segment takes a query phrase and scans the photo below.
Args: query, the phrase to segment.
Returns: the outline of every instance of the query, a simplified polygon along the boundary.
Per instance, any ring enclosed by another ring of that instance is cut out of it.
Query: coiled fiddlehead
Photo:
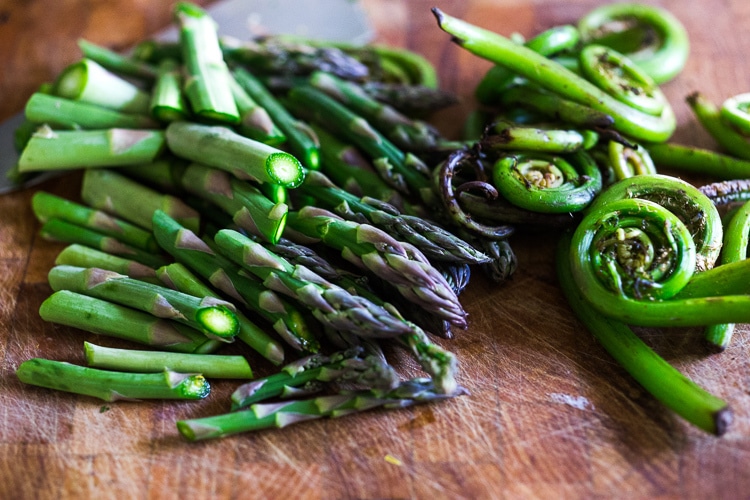
[[[664,83],[675,77],[685,66],[689,53],[689,42],[686,30],[680,21],[669,12],[661,8],[632,2],[605,5],[594,9],[581,18],[577,24],[584,44],[596,43],[609,46],[624,53],[657,83]]]
[[[564,157],[535,153],[518,153],[504,156],[495,163],[493,169],[493,183],[500,193],[512,203],[526,209],[543,213],[563,213],[580,211],[590,203],[602,187],[601,173],[593,159],[584,150]]]

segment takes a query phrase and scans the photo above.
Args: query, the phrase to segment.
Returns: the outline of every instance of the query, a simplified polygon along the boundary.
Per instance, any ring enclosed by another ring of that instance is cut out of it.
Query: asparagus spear
[[[197,297],[157,285],[130,278],[124,275],[97,268],[84,268],[62,265],[51,269],[48,276],[50,286],[56,291],[67,290],[117,303],[147,312],[157,317],[173,320],[194,328],[218,340],[232,341],[238,330],[238,321],[233,311],[234,307],[231,303],[211,297]]]
[[[180,73],[180,66],[178,62],[173,59],[166,59],[161,61],[158,67],[157,77],[151,93],[150,108],[150,113],[153,117],[162,122],[168,122],[185,119],[189,115],[190,111],[184,97],[182,90],[182,77]]]
[[[318,169],[320,158],[318,140],[313,130],[305,123],[295,118],[271,93],[262,83],[249,72],[242,68],[237,68],[232,72],[236,80],[246,92],[268,112],[277,126],[282,130],[286,137],[289,150],[298,158],[307,169]]]
[[[305,267],[292,265],[255,242],[235,231],[226,229],[218,232],[215,237],[216,243],[226,256],[262,280],[268,288],[292,297],[310,309],[314,317],[325,325],[338,330],[345,330],[357,335],[368,338],[388,338],[408,333],[411,329],[410,325],[399,318],[393,316],[389,310],[374,304],[360,296],[352,295],[345,290],[328,282]]]
[[[81,191],[82,200],[89,206],[105,211],[127,220],[145,229],[151,229],[152,223],[152,215],[155,210],[161,210],[168,214],[187,227],[197,230],[199,226],[199,214],[175,196],[160,193],[111,170],[89,170],[84,174]]]
[[[93,230],[116,239],[124,243],[148,252],[159,252],[159,246],[150,232],[103,212],[43,191],[38,191],[32,198],[31,202],[34,213],[38,220],[43,223],[51,219],[55,218]]]
[[[240,302],[244,306],[254,311],[271,324],[276,332],[291,346],[297,350],[317,352],[320,347],[319,343],[310,330],[302,314],[286,301],[257,281],[241,274],[240,268],[227,259],[219,255],[194,233],[161,211],[155,211],[154,216],[154,233],[159,244],[178,261],[201,276],[218,289]]]
[[[96,62],[86,57],[64,68],[54,83],[53,94],[69,99],[83,101],[88,103],[129,113],[148,114],[150,97],[148,93],[127,80],[109,71]]]
[[[154,268],[165,264],[169,261],[162,254],[144,251],[96,231],[58,219],[53,218],[46,221],[40,229],[40,234],[43,238],[54,241],[81,245],[135,261],[143,265]]]
[[[372,97],[357,83],[344,80],[328,73],[317,71],[311,75],[309,82],[312,86],[324,92],[346,106],[355,113],[359,114],[401,149],[414,152],[428,151],[436,147],[443,139],[435,128],[423,121],[411,119],[391,106],[381,102]]]
[[[236,128],[242,135],[271,146],[278,146],[286,142],[287,138],[283,131],[279,128],[264,106],[260,103],[237,81],[236,76],[230,77],[230,87],[240,115],[240,121]]]
[[[278,373],[243,384],[236,389],[231,396],[233,411],[267,399],[278,397],[286,398],[297,397],[301,394],[307,394],[322,387],[325,382],[344,381],[386,390],[394,388],[399,382],[398,377],[392,368],[369,357],[363,357],[364,350],[361,346],[334,353],[329,356],[321,354],[311,355],[288,364]]]
[[[121,257],[92,248],[87,247],[79,244],[71,244],[61,251],[58,255],[55,261],[55,265],[67,265],[81,267],[95,267],[126,275],[132,278],[153,283],[159,283],[155,269],[133,260]]]
[[[18,163],[18,169],[21,173],[33,171],[118,166],[152,161],[162,153],[166,144],[164,131],[153,129],[136,129],[116,128],[93,130],[53,130],[48,126],[41,126],[34,132],[21,153]]]
[[[166,370],[183,373],[200,373],[207,378],[249,379],[253,377],[252,371],[246,359],[242,356],[182,353],[125,349],[112,348],[101,346],[84,341],[84,351],[87,363],[90,367],[116,371],[143,373],[157,373]]]
[[[268,198],[258,189],[249,183],[235,178],[226,172],[196,163],[192,163],[185,171],[180,180],[182,187],[189,192],[215,204],[232,217],[232,219],[237,226],[272,243],[277,243],[283,232],[289,207],[284,203],[275,203]]]
[[[310,86],[301,85],[290,90],[288,103],[294,112],[310,115],[312,120],[360,148],[372,159],[375,167],[383,179],[396,189],[419,196],[426,203],[433,204],[433,190],[427,174],[427,168],[417,157],[410,153],[405,153],[373,128],[367,121],[324,93]]]
[[[39,313],[43,320],[110,337],[118,338],[175,352],[185,352],[208,353],[215,351],[222,343],[208,338],[194,329],[172,321],[154,317],[153,315],[110,302],[65,290],[61,290],[54,293],[42,303]]]
[[[340,251],[345,259],[360,267],[367,269],[388,283],[392,284],[405,298],[418,304],[445,319],[460,328],[466,328],[466,314],[443,276],[433,267],[422,253],[410,244],[396,240],[373,226],[344,220],[330,212],[313,207],[305,207],[300,210],[289,214],[288,225],[294,230],[310,238],[319,239],[327,245]]]
[[[206,398],[210,392],[210,386],[203,376],[198,374],[182,374],[167,369],[162,373],[148,374],[115,372],[79,366],[70,363],[37,358],[24,361],[18,368],[16,374],[22,382],[36,386],[95,397],[110,402],[121,400],[156,399],[175,399],[194,400]]]
[[[234,434],[276,427],[281,428],[292,424],[314,419],[329,417],[335,418],[379,407],[390,409],[402,408],[417,404],[439,400],[465,393],[463,389],[455,394],[447,395],[435,391],[431,381],[426,379],[412,379],[401,382],[395,389],[385,391],[376,389],[356,391],[343,391],[337,394],[305,400],[295,400],[278,403],[256,404],[249,407],[247,411],[241,411],[198,419],[182,420],[177,422],[178,431],[189,441],[228,436]]]
[[[276,148],[243,136],[226,127],[206,125],[181,121],[170,123],[166,130],[167,144],[174,154],[187,159],[227,171],[239,178],[251,180],[261,183],[270,183],[290,187],[297,187],[304,178],[304,171],[297,158]]]
[[[118,128],[141,129],[153,129],[158,127],[158,123],[149,116],[143,114],[125,113],[98,105],[51,95],[36,91],[27,101],[24,111],[26,119],[36,124],[48,124],[53,128],[76,129],[103,129]]]
[[[279,365],[284,361],[284,352],[282,347],[278,342],[271,338],[260,328],[248,319],[240,310],[235,311],[239,325],[237,337],[274,364]],[[179,263],[173,263],[157,269],[157,276],[166,286],[185,293],[200,296],[220,298],[213,290],[201,282],[187,267]]]
[[[320,170],[346,191],[361,196],[369,196],[400,207],[403,203],[400,193],[387,184],[377,173],[372,165],[356,147],[343,141],[315,123],[309,124],[319,139],[321,156]]]
[[[135,77],[150,82],[156,79],[157,75],[157,69],[152,65],[144,61],[135,59],[115,52],[84,39],[79,39],[77,44],[85,57],[96,62],[108,70],[121,75]]]
[[[311,196],[324,207],[335,210],[338,215],[350,220],[363,220],[381,229],[396,239],[407,241],[415,246],[429,258],[434,260],[457,263],[477,264],[489,261],[489,257],[465,241],[439,226],[423,218],[400,213],[396,207],[372,198],[359,198],[339,188],[319,172],[310,172],[301,188],[302,192]]]
[[[174,17],[180,29],[180,43],[182,51],[182,58],[188,74],[185,84],[185,91],[193,111],[199,118],[233,124],[239,123],[239,114],[229,84],[229,71],[224,61],[216,30],[216,24],[204,10],[196,5],[186,2],[178,2],[174,8]]]

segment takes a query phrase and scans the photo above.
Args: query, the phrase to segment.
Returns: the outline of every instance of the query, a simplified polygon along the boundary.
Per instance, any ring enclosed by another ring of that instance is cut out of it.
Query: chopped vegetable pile
[[[82,57],[29,99],[16,137],[20,158],[14,175],[19,181],[49,170],[83,170],[79,202],[40,191],[32,197],[42,237],[65,244],[47,278],[53,292],[39,309],[44,320],[141,345],[142,349],[118,349],[84,342],[86,366],[36,358],[20,364],[16,374],[25,383],[104,399],[200,399],[209,396],[211,377],[241,380],[225,413],[176,422],[177,429],[188,441],[207,439],[376,408],[395,408],[464,395],[457,358],[449,349],[452,335],[470,324],[459,297],[475,271],[501,284],[518,266],[509,238],[526,227],[546,228],[558,237],[558,282],[574,313],[608,352],[656,399],[697,427],[720,436],[733,419],[729,405],[686,378],[639,339],[630,327],[705,326],[707,342],[720,351],[730,343],[734,323],[750,323],[747,251],[750,225],[750,132],[747,93],[715,106],[697,92],[687,98],[696,117],[725,152],[716,152],[670,143],[676,124],[672,108],[658,86],[678,76],[689,56],[688,38],[680,22],[664,9],[632,3],[610,4],[587,13],[576,25],[555,26],[529,39],[501,36],[433,8],[438,25],[458,46],[495,64],[474,89],[479,106],[467,119],[463,138],[447,138],[429,122],[430,114],[458,100],[438,87],[434,68],[415,52],[378,45],[360,46],[279,36],[245,40],[219,38],[214,21],[198,6],[182,1],[173,8],[181,38],[176,42],[145,41],[126,57],[82,39]],[[661,167],[711,175],[724,182],[698,187],[656,171]],[[388,356],[392,347],[405,350],[425,373],[408,377]],[[256,379],[248,361],[260,355],[278,371]],[[247,357],[220,353],[229,342],[243,344]]]

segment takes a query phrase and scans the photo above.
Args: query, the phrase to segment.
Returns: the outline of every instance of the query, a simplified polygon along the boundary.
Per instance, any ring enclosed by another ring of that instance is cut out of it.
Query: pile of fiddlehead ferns
[[[594,9],[573,25],[553,27],[526,41],[519,36],[507,38],[433,9],[439,25],[459,46],[495,64],[476,86],[475,97],[482,107],[467,120],[465,145],[454,152],[435,170],[434,177],[446,212],[469,233],[503,239],[522,226],[564,227],[558,246],[557,268],[560,285],[574,312],[611,355],[657,399],[696,426],[718,435],[724,433],[732,420],[729,405],[686,378],[651,349],[631,330],[631,326],[652,327],[705,326],[707,341],[719,351],[727,347],[735,323],[750,323],[747,249],[750,224],[750,203],[728,212],[725,227],[719,214],[726,204],[750,200],[750,182],[732,180],[698,188],[678,178],[657,173],[657,167],[668,167],[727,179],[750,178],[750,94],[736,95],[717,108],[697,92],[686,98],[699,121],[716,140],[724,153],[668,143],[676,127],[674,112],[658,85],[677,77],[687,61],[690,46],[684,27],[673,15],[658,7],[622,2]]]

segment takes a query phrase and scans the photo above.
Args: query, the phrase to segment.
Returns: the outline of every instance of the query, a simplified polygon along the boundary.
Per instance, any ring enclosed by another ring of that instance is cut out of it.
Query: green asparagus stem
[[[146,62],[153,64],[157,64],[166,59],[172,59],[181,61],[182,55],[182,48],[179,41],[169,41],[148,39],[138,43],[133,49],[132,54],[133,59]]]
[[[74,365],[69,363],[38,358],[23,362],[18,368],[16,374],[21,381],[27,384],[94,397],[110,402],[121,400],[160,399],[175,399],[194,400],[206,398],[210,392],[210,384],[200,375],[179,373],[168,370],[156,374],[126,373],[108,371]]]
[[[93,60],[86,58],[70,65],[61,72],[54,84],[53,94],[69,99],[81,101],[124,112],[147,115],[149,111],[149,105],[150,97],[148,93],[125,79],[109,71]]]
[[[300,163],[294,156],[268,145],[240,135],[225,127],[177,121],[170,124],[166,130],[167,143],[171,150],[178,156],[213,167],[228,171],[239,178],[253,180],[260,183],[272,183],[292,188],[297,186],[304,180],[304,171]]]
[[[168,259],[159,253],[148,252],[124,243],[116,239],[90,229],[58,219],[53,218],[46,221],[40,229],[40,235],[44,238],[49,240],[72,244],[78,244],[131,260],[149,267],[155,268],[168,263]]]
[[[287,137],[275,122],[265,107],[256,100],[237,80],[236,73],[230,79],[230,85],[240,116],[240,121],[236,128],[242,135],[271,146],[279,146],[287,141]]]
[[[317,71],[312,74],[309,81],[312,86],[324,92],[343,104],[369,122],[396,145],[406,151],[418,152],[431,150],[444,140],[436,129],[423,121],[409,118],[391,106],[380,102],[373,98],[357,83],[350,81],[346,81],[328,73]]]
[[[97,268],[83,268],[63,265],[52,268],[48,275],[49,283],[53,290],[68,290],[117,303],[147,312],[157,317],[173,320],[194,328],[218,340],[232,341],[238,330],[238,322],[234,313],[234,307],[231,303],[212,297],[197,297],[157,285],[130,278],[124,275]]]
[[[732,411],[725,402],[707,392],[688,379],[666,362],[637,337],[628,326],[619,321],[600,314],[591,307],[576,286],[570,263],[570,254],[573,248],[569,234],[561,240],[558,251],[557,268],[559,283],[573,311],[590,332],[627,372],[658,400],[691,423],[708,432],[720,435],[726,431],[732,420]]]
[[[114,171],[101,169],[103,170],[89,170],[84,174],[81,191],[82,200],[89,206],[108,212],[139,226],[146,229],[152,229],[152,215],[155,210],[161,210],[168,214],[190,229],[197,230],[199,226],[199,213],[174,196],[161,193],[136,182]]]
[[[269,322],[284,341],[297,350],[317,352],[319,348],[319,343],[310,330],[302,314],[289,303],[257,281],[241,274],[239,267],[213,250],[195,234],[161,211],[155,211],[154,216],[154,233],[159,244],[179,262],[195,272],[217,288],[256,313]]]
[[[27,101],[24,111],[26,119],[36,124],[47,124],[54,128],[75,129],[104,129],[119,128],[142,129],[153,129],[158,127],[157,122],[147,115],[122,112],[97,105],[36,92]]]
[[[411,193],[419,197],[428,204],[432,204],[433,192],[423,163],[412,154],[403,152],[370,125],[367,121],[324,93],[310,86],[297,86],[289,92],[289,104],[294,111],[311,115],[312,120],[335,134],[357,146],[369,156],[381,176],[393,187],[403,192]]]
[[[157,76],[157,70],[154,66],[143,61],[122,55],[84,39],[78,39],[78,45],[84,57],[94,61],[109,71],[122,75],[135,77],[150,82],[154,81]]]
[[[147,252],[155,253],[159,251],[159,247],[154,238],[152,233],[106,213],[43,191],[38,191],[32,198],[31,202],[34,213],[38,220],[43,223],[55,218],[90,229]]]
[[[284,231],[288,210],[288,206],[284,203],[275,203],[268,198],[258,189],[248,182],[237,179],[224,171],[207,167],[197,163],[193,163],[187,167],[180,180],[182,187],[189,192],[214,204],[230,215],[237,226],[272,243],[277,243]]]
[[[180,66],[178,62],[173,59],[164,59],[159,65],[157,78],[151,93],[150,108],[150,115],[162,122],[169,122],[186,119],[190,112],[182,91],[182,77],[180,73]]]
[[[350,220],[365,218],[370,224],[383,230],[394,238],[411,243],[431,259],[438,261],[475,264],[489,261],[488,257],[460,238],[439,226],[423,218],[402,214],[394,206],[369,198],[359,198],[337,187],[321,173],[309,173],[300,190],[311,196],[324,207],[335,211],[339,215]]]
[[[320,151],[321,157],[320,170],[338,185],[350,193],[360,196],[368,196],[391,204],[398,207],[403,206],[403,200],[400,194],[394,188],[390,186],[378,175],[373,166],[356,147],[343,141],[313,122],[311,126],[320,142]]]
[[[283,132],[287,140],[288,148],[302,163],[307,169],[315,169],[319,168],[320,157],[318,140],[315,134],[307,124],[291,115],[287,110],[260,81],[244,68],[236,68],[233,73],[235,78],[245,91],[269,113],[273,121]]]
[[[337,352],[329,356],[317,354],[303,358],[283,367],[279,373],[241,385],[231,395],[233,411],[267,399],[278,397],[287,399],[319,389],[325,382],[344,381],[384,390],[393,389],[399,382],[398,377],[392,369],[386,369],[371,357],[363,357],[363,348],[354,348]]]
[[[239,324],[237,338],[245,343],[275,365],[281,364],[284,359],[283,347],[275,340],[266,334],[264,330],[254,324],[238,309],[235,313]],[[157,269],[157,277],[167,286],[176,290],[196,296],[213,297],[219,299],[219,295],[199,280],[187,267],[179,263],[173,263]]]
[[[180,29],[180,42],[182,50],[182,58],[188,74],[185,83],[185,91],[193,111],[199,118],[232,124],[239,123],[239,115],[229,84],[229,71],[220,48],[215,23],[202,8],[187,2],[178,2],[174,8],[174,17]]]
[[[450,395],[435,392],[430,380],[422,379],[413,379],[401,382],[396,388],[389,391],[371,390],[348,392],[306,400],[296,400],[279,403],[255,404],[249,407],[247,411],[242,411],[199,419],[181,420],[177,422],[177,428],[184,437],[191,441],[228,436],[234,434],[276,427],[281,428],[291,424],[313,419],[328,417],[334,418],[379,407],[394,409],[444,399],[465,393],[465,389]]]
[[[175,352],[213,353],[222,343],[208,338],[194,329],[173,321],[157,318],[150,314],[117,304],[69,291],[63,290],[54,293],[42,303],[39,313],[43,320],[110,337],[122,339]]]
[[[139,350],[111,348],[98,345],[84,341],[84,350],[87,363],[90,367],[123,372],[150,373],[159,373],[165,370],[182,373],[200,373],[207,378],[252,379],[253,375],[250,365],[243,356],[181,353]]]
[[[346,221],[330,212],[312,207],[307,207],[289,214],[288,224],[295,230],[310,238],[319,239],[327,245],[340,251],[343,257],[358,266],[368,270],[395,287],[403,296],[440,316],[461,328],[466,327],[466,314],[443,277],[416,248],[409,244],[397,241],[386,233],[370,225]]]
[[[121,257],[92,248],[77,244],[71,244],[61,251],[58,255],[55,261],[55,265],[66,265],[80,267],[96,267],[128,276],[132,278],[153,283],[159,283],[155,269],[133,260]]]
[[[152,161],[163,152],[165,145],[164,131],[151,129],[134,129],[116,128],[96,130],[62,130],[54,131],[47,126],[42,126],[32,135],[21,154],[18,165],[19,172],[117,166],[138,163],[144,163]]]
[[[389,310],[378,306],[363,297],[352,295],[345,290],[328,282],[308,269],[301,266],[292,265],[257,243],[235,231],[226,229],[218,232],[214,238],[218,246],[226,256],[259,278],[268,288],[289,296],[309,308],[315,318],[325,325],[338,330],[344,330],[366,338],[389,338],[407,333],[412,329],[405,321],[393,316]]]

